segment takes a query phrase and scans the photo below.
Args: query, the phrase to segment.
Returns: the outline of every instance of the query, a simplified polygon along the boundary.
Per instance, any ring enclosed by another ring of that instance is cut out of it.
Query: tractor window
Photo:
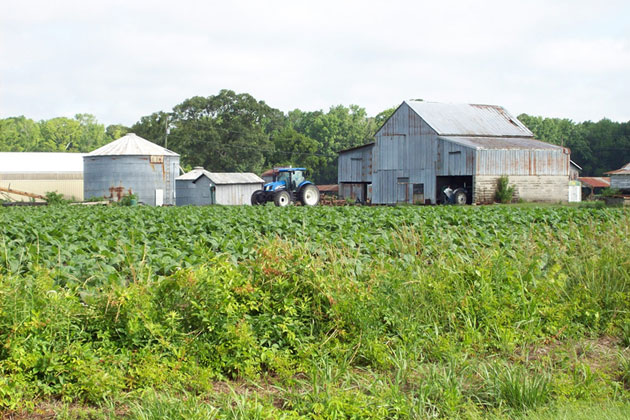
[[[277,181],[285,181],[288,185],[289,181],[289,173],[287,172],[280,172],[277,177]]]
[[[293,183],[294,183],[296,187],[302,182],[304,181],[304,176],[302,172],[300,171],[295,171],[293,175]]]

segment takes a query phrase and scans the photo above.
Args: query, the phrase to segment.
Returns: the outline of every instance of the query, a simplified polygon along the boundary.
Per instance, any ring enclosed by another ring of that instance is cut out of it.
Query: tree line
[[[185,100],[170,111],[159,111],[144,117],[131,126],[99,124],[94,116],[89,114],[78,114],[73,118],[56,118],[36,122],[23,116],[0,119],[0,151],[89,152],[130,132],[134,133],[180,154],[183,168],[201,166],[212,171],[249,171],[258,173],[275,166],[305,166],[311,171],[311,179],[318,184],[337,183],[337,151],[371,142],[376,131],[397,108],[392,107],[372,117],[368,116],[365,109],[356,105],[331,107],[328,111],[303,111],[296,109],[286,113],[272,107],[246,93],[238,94],[230,90],[221,90],[218,94],[206,97],[197,96]],[[630,160],[630,122],[619,123],[604,119],[595,123],[589,121],[578,123],[565,119],[536,117],[521,113],[518,118],[541,140],[571,148],[573,158],[583,169],[583,175],[600,176],[602,172],[618,168]]]

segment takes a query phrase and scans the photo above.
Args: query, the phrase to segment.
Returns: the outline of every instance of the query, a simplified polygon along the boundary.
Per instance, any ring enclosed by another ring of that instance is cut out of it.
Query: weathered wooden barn
[[[610,187],[616,189],[620,190],[625,193],[630,193],[630,163],[628,163],[621,168],[613,171],[606,172],[605,174],[610,175]]]
[[[187,205],[210,205],[214,204],[231,205],[250,205],[253,192],[262,188],[263,180],[253,173],[222,173],[210,172],[201,167],[195,167],[193,170],[176,178],[176,203],[178,206]]]
[[[498,178],[508,175],[510,184],[514,186],[516,197],[528,201],[566,202],[568,198],[570,155],[569,149],[537,140],[525,126],[502,107],[489,105],[449,104],[414,101],[404,101],[376,134],[374,143],[340,152],[339,161],[339,182],[341,195],[360,186],[368,196],[371,187],[371,202],[375,204],[420,203],[437,203],[441,198],[441,191],[449,184],[452,188],[463,187],[469,191],[468,202],[485,203],[493,202]]]

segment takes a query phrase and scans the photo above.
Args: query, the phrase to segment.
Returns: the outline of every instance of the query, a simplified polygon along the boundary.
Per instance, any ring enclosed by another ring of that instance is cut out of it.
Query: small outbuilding
[[[595,195],[601,194],[602,190],[606,188],[610,188],[610,177],[581,177],[577,179],[582,183],[582,194],[586,199],[591,198]]]
[[[605,174],[610,175],[610,187],[614,189],[618,189],[624,193],[630,193],[630,163],[628,163],[621,168],[613,171],[606,172]]]
[[[179,173],[179,155],[132,133],[91,152],[83,157],[84,175],[84,198],[104,197],[116,202],[126,195],[135,194],[139,202],[151,206],[175,205],[175,178]]]
[[[210,172],[201,167],[195,167],[193,170],[176,178],[177,199],[175,203],[179,206],[188,205],[210,205],[214,204],[229,205],[250,205],[252,193],[263,188],[264,180],[258,176],[252,173],[222,173]]]

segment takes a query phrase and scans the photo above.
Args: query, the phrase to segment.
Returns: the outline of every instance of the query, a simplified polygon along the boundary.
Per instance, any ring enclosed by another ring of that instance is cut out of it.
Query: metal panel
[[[534,137],[531,131],[502,107],[492,105],[458,104],[437,103],[420,101],[406,101],[405,103],[431,127],[440,135],[509,136]]]
[[[569,155],[563,150],[524,150],[477,150],[476,159],[477,164],[476,175],[550,175],[556,176],[561,175],[566,175],[568,181],[569,171]]]
[[[360,183],[364,182],[369,183],[372,179],[372,151],[374,144],[373,143],[357,148],[355,148],[340,152],[338,160],[338,182],[343,182]]]
[[[155,190],[164,189],[164,205],[175,205],[175,176],[171,168],[179,168],[179,156],[164,156],[162,163],[151,163],[151,156],[84,156],[84,197],[105,197],[116,200],[123,195],[133,193],[137,195],[139,201],[149,205],[155,205]]]
[[[227,205],[251,205],[251,197],[254,191],[262,189],[263,184],[262,182],[258,184],[224,184],[216,185],[216,204]]]
[[[610,184],[611,188],[621,189],[625,190],[630,189],[630,174],[616,174],[612,173],[610,179],[611,179]]]
[[[207,177],[201,177],[195,182],[191,180],[184,180],[176,179],[176,206],[191,205],[209,205],[214,204],[212,199],[211,188],[213,186]]]
[[[154,156],[159,158],[161,156],[179,156],[178,154],[173,152],[147,140],[132,133],[126,135],[108,144],[89,153],[88,156],[108,156],[139,155]],[[153,163],[160,163],[161,159],[155,159],[154,157]]]

